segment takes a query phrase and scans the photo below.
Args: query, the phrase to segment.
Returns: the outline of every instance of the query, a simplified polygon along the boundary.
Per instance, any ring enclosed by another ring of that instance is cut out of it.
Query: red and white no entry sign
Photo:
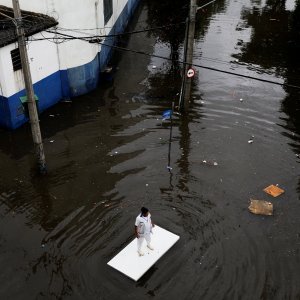
[[[192,78],[195,74],[195,70],[192,68],[190,68],[187,72],[187,76],[188,78]]]

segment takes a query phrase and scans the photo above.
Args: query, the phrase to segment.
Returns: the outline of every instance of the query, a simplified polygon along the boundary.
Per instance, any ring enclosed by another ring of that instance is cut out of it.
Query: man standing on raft
[[[147,247],[151,250],[155,250],[154,249],[151,245],[151,237],[152,229],[155,225],[153,224],[151,219],[151,215],[149,211],[146,207],[142,207],[141,210],[141,214],[138,215],[136,219],[135,226],[135,234],[137,238],[137,246],[138,254],[141,256],[145,255],[143,254],[145,253],[141,250],[144,239],[145,239],[147,243]]]

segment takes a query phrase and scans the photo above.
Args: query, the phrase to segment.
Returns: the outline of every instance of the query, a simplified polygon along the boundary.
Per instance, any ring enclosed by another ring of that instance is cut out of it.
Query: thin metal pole
[[[25,34],[23,26],[19,2],[18,0],[12,0],[13,7],[16,27],[16,31],[18,39],[18,42],[24,78],[27,97],[28,108],[30,121],[32,134],[35,150],[37,157],[39,170],[42,174],[46,173],[46,163],[43,145],[42,140],[37,109],[35,99],[30,70],[27,51],[26,46],[25,38]]]
[[[172,117],[174,112],[175,103],[173,101],[172,104],[172,112],[170,116],[170,132],[169,139],[168,156],[168,163],[167,167],[169,172],[171,172],[172,169],[171,164],[171,152],[172,136],[173,121]]]

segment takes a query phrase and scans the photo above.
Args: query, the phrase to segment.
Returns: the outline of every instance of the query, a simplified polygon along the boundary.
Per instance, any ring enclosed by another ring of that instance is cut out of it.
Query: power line
[[[245,75],[229,71],[218,69],[213,67],[209,67],[197,64],[192,64],[193,67],[195,67],[209,70],[217,72],[223,73],[240,77],[254,80],[268,83],[292,88],[300,89],[300,86],[290,85],[291,84],[282,83],[270,80],[259,78],[247,75]],[[113,48],[117,50],[125,51],[143,55],[147,56],[152,57],[160,58],[166,60],[180,63],[184,65],[191,65],[187,63],[187,62],[179,60],[174,60],[174,59],[158,55],[146,53],[147,52],[139,51],[127,48],[111,45],[110,45],[100,42],[101,45]]]
[[[199,10],[215,2],[216,1],[218,0],[213,0],[199,7],[197,7],[197,10]]]
[[[38,41],[47,40],[50,42],[54,43],[59,44],[70,41],[72,40],[81,38],[85,39],[84,42],[87,39],[92,39],[88,41],[90,42],[96,42],[99,36],[92,35],[92,34],[87,37],[76,37],[69,35],[67,36],[69,37],[56,37],[58,36],[52,37],[45,37],[40,31],[40,34],[44,37],[42,38],[34,38],[29,40],[32,41]],[[227,65],[231,65],[237,62],[230,62],[222,60],[216,58],[212,58],[203,56],[200,56],[201,60],[211,61],[211,62],[224,64]],[[265,74],[269,74],[269,72],[266,72],[264,69],[256,67],[258,71]],[[83,33],[78,31],[73,30],[65,29],[65,31],[72,31],[80,33]],[[55,30],[55,34],[64,35],[66,35],[65,34],[56,31]],[[52,33],[54,33],[54,32],[48,30],[47,32]],[[130,35],[130,32],[126,33]],[[107,37],[111,35],[108,35],[104,37]],[[137,32],[138,31],[134,32],[137,33]]]
[[[170,24],[162,26],[149,28],[144,28],[144,29],[127,32],[113,34],[103,35],[94,35],[94,38],[102,38],[115,37],[129,35],[142,33],[152,31],[163,29],[170,27],[178,26],[186,23],[186,21],[182,21],[182,22]],[[81,33],[77,30],[70,30],[63,28],[61,28],[65,31],[72,31]],[[62,34],[56,31],[47,30],[47,32],[52,33],[57,33]],[[90,38],[90,36],[86,37],[83,36],[82,38]],[[60,28],[59,30],[61,30]]]
[[[168,24],[168,25],[159,26],[157,27],[143,28],[139,30],[132,31],[115,34],[104,35],[107,36],[123,35],[132,34],[146,32],[154,30],[158,30],[166,28],[180,25],[186,23],[186,21],[182,21],[182,22]],[[102,30],[110,28],[113,28],[111,27],[104,27],[100,28],[96,27],[97,28],[81,29],[80,28],[74,29],[70,29],[61,27],[57,27],[58,30],[69,31],[73,31],[78,32],[82,31],[95,30]]]
[[[114,27],[112,26],[106,26],[104,27],[87,28],[70,28],[56,27],[60,30],[71,31],[86,31],[99,30],[110,29]],[[142,23],[146,24],[148,22],[146,20],[135,22],[138,24]]]
[[[191,65],[186,62],[179,60],[175,60],[171,58],[158,55],[152,54],[146,52],[122,47],[113,45],[106,44],[99,40],[100,37],[106,37],[108,36],[79,37],[71,36],[73,35],[64,34],[47,30],[46,32],[57,34],[64,36],[64,40],[76,40],[74,39],[80,40],[91,43],[95,43],[115,49],[120,51],[124,51],[133,53],[162,59],[179,63],[185,65]],[[297,86],[285,83],[282,83],[266,79],[251,76],[224,70],[212,67],[205,66],[197,64],[192,64],[192,66],[203,69],[205,69],[217,72],[231,75],[235,76],[254,80],[282,86],[298,89],[300,89],[300,86]],[[41,40],[45,40],[43,39],[35,39],[32,41]],[[55,37],[50,39],[56,39]]]

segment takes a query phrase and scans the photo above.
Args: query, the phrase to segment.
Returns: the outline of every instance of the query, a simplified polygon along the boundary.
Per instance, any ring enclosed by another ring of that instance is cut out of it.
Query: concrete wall
[[[44,110],[56,103],[62,98],[62,88],[56,44],[50,43],[46,40],[44,41],[34,42],[30,42],[27,47],[29,62],[35,93],[39,97],[38,106],[40,111]],[[14,71],[11,56],[11,50],[18,48],[17,43],[16,43],[0,48],[0,83],[1,87],[0,94],[0,126],[11,128],[15,128],[23,124],[27,121],[27,116],[21,101],[20,97],[25,95],[25,85],[22,70]],[[35,35],[31,38],[38,39],[43,37],[47,37],[47,33],[43,33],[43,35],[39,34]]]
[[[31,71],[32,79],[34,83],[39,81],[45,78],[58,71],[59,71],[59,62],[57,54],[57,45],[46,40],[43,41],[33,42],[29,42],[27,46],[28,56]],[[0,63],[2,67],[0,73],[0,78],[3,78],[4,83],[3,85],[3,96],[8,97],[25,88],[24,83],[22,72],[21,70],[14,72],[10,52],[18,47],[18,43],[14,43],[4,47],[0,49]],[[50,35],[44,32],[43,35],[37,34],[32,37],[34,39],[39,39]],[[5,71],[3,75],[2,70]]]
[[[64,33],[72,35],[81,36],[93,35],[98,34],[105,35],[109,33],[127,4],[128,0],[113,0],[113,14],[108,23],[104,25],[103,0],[20,0],[20,8],[26,10],[46,14],[55,18],[59,23],[59,27],[73,30],[74,29],[83,29],[104,28],[102,29],[86,30],[68,31],[64,31]],[[76,40],[59,45],[60,65],[62,70],[81,66],[92,61],[101,49],[101,46],[92,45],[81,41]],[[12,7],[12,0],[0,0],[0,4]]]
[[[59,44],[55,44],[47,40],[33,41],[28,43],[28,52],[35,93],[39,97],[38,108],[42,111],[64,98],[79,96],[95,89],[99,82],[99,75],[111,57],[112,48],[89,43],[81,40],[73,40]],[[113,0],[113,14],[109,21],[104,26],[103,0],[20,0],[21,9],[46,14],[58,20],[60,32],[74,36],[83,36],[104,35],[123,32],[139,0]],[[0,127],[17,128],[28,120],[26,114],[22,113],[22,108],[19,96],[25,95],[23,75],[21,71],[13,72],[10,51],[18,47],[16,43],[0,48]],[[36,34],[33,38],[53,37],[55,34],[43,32],[42,34]],[[11,7],[11,0],[0,0],[0,4]],[[108,37],[104,42],[110,45],[114,44],[115,40]]]

